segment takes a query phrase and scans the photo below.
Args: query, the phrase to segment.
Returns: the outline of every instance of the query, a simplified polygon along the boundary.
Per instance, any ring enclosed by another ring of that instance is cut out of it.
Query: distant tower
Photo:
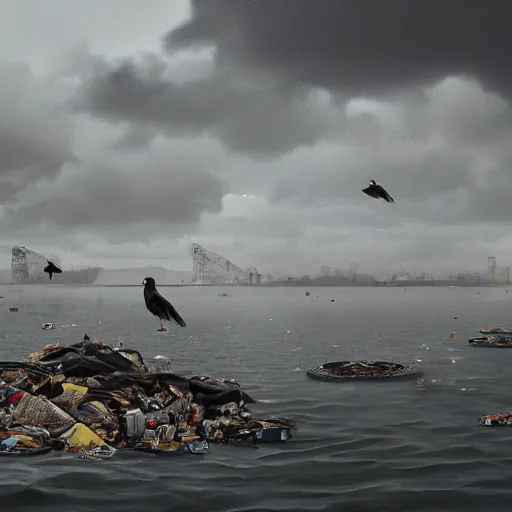
[[[493,283],[495,282],[496,264],[496,257],[492,256],[488,256],[488,280]]]

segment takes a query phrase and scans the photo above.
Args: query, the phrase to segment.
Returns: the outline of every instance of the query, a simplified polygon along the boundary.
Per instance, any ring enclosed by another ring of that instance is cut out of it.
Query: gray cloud
[[[0,204],[14,202],[17,198],[17,194],[31,184],[39,181],[44,178],[53,179],[59,174],[66,163],[77,161],[73,154],[72,124],[66,113],[58,109],[53,97],[51,83],[35,76],[27,65],[19,63],[0,64]]]
[[[163,228],[168,235],[181,233],[185,230],[192,230],[199,222],[203,212],[218,213],[222,208],[221,200],[226,191],[224,181],[195,165],[194,158],[176,157],[173,163],[155,160],[143,166],[140,157],[131,162],[125,161],[99,167],[77,168],[54,186],[38,189],[37,195],[17,208],[4,208],[3,232],[18,232],[29,229],[54,229],[64,233],[94,232],[101,235],[111,243],[152,239]]]
[[[290,151],[297,146],[316,143],[333,128],[328,105],[320,104],[316,94],[302,87],[287,87],[279,80],[254,81],[233,71],[216,70],[206,77],[185,81],[176,80],[169,76],[169,66],[166,60],[154,54],[146,54],[137,60],[129,58],[114,63],[89,55],[86,59],[86,66],[75,65],[73,71],[80,84],[71,101],[72,107],[79,112],[86,112],[98,118],[117,123],[127,122],[129,127],[125,137],[118,143],[117,148],[144,147],[156,133],[162,133],[170,137],[199,135],[207,133],[219,138],[228,150],[248,153],[257,158],[268,159]]]
[[[433,83],[448,75],[468,74],[509,96],[512,80],[507,51],[512,45],[509,23],[512,16],[512,5],[501,0],[473,1],[446,0],[435,2],[414,2],[403,0],[376,3],[372,0],[322,0],[321,4],[306,1],[278,2],[271,0],[192,0],[193,14],[191,19],[168,33],[164,42],[168,50],[215,44],[221,57],[232,60],[241,66],[270,70],[280,75],[316,86],[341,89],[350,94],[385,94],[394,89]]]

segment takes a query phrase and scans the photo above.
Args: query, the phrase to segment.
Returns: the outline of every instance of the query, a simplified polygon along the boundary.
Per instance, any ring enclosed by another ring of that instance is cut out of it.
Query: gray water
[[[290,444],[250,448],[214,446],[207,456],[160,457],[119,453],[111,461],[83,461],[70,454],[18,460],[2,460],[0,491],[2,510],[73,511],[226,511],[403,511],[509,510],[512,428],[482,428],[478,423],[479,415],[512,409],[510,374],[512,351],[469,347],[467,341],[482,326],[512,325],[511,310],[512,296],[502,288],[264,288],[161,287],[161,291],[177,308],[189,325],[184,329],[172,328],[166,333],[157,333],[158,321],[145,310],[141,288],[42,286],[0,286],[0,358],[15,360],[52,342],[69,343],[80,341],[85,333],[110,344],[121,338],[127,347],[139,349],[149,363],[156,354],[171,357],[173,371],[186,374],[206,374],[238,380],[259,402],[251,407],[253,414],[278,414],[296,419],[299,428]],[[416,380],[358,383],[323,383],[306,378],[306,367],[329,361],[364,358],[422,362],[425,385],[420,387]],[[45,331],[40,328],[43,321],[55,322],[58,329]],[[448,338],[454,329],[458,334],[456,341]],[[19,307],[19,313],[9,312],[9,307]],[[218,297],[225,290],[230,296]]]

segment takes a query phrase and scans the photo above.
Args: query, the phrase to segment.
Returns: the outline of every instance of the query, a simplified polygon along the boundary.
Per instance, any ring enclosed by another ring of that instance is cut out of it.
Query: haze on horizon
[[[498,265],[510,265],[512,210],[510,177],[512,160],[512,80],[507,50],[511,45],[512,4],[498,0],[429,2],[350,0],[279,2],[272,0],[184,0],[141,2],[70,2],[66,0],[25,1],[23,10],[15,0],[4,0],[0,25],[0,155],[0,246],[24,245],[43,254],[58,254],[65,266],[98,265],[108,268],[156,266],[188,271],[192,240],[244,267],[255,266],[262,272],[316,273],[322,264],[344,268],[356,260],[362,272],[377,275],[389,270],[438,272],[455,268],[484,269],[489,255],[497,256]],[[361,191],[371,178],[382,184],[397,201],[392,205],[366,197]]]

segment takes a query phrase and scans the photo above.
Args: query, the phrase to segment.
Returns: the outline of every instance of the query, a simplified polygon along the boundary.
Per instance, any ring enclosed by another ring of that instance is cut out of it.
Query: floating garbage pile
[[[481,334],[485,334],[488,336],[479,336],[470,338],[468,342],[471,346],[478,347],[503,348],[512,348],[512,328],[490,327],[492,328],[480,328],[479,331]]]
[[[235,381],[205,376],[187,377],[164,371],[150,371],[139,351],[127,349],[115,349],[104,343],[91,341],[86,335],[83,341],[69,346],[49,345],[19,362],[0,362],[0,455],[37,455],[55,450],[79,453],[82,459],[110,459],[118,449],[135,450],[157,454],[181,453],[204,454],[209,450],[210,443],[229,444],[237,443],[282,442],[291,438],[295,425],[291,420],[277,417],[253,419],[245,404],[256,403]]]
[[[487,426],[512,426],[512,413],[499,413],[486,415],[482,415],[479,419],[480,425]]]
[[[512,348],[512,338],[507,338],[496,336],[488,336],[484,337],[475,337],[468,340],[469,345],[476,347],[504,348]]]
[[[420,372],[415,364],[403,364],[395,362],[383,361],[362,361],[342,361],[330,362],[307,369],[306,375],[314,380],[331,381],[373,380],[396,378],[412,376]]]

